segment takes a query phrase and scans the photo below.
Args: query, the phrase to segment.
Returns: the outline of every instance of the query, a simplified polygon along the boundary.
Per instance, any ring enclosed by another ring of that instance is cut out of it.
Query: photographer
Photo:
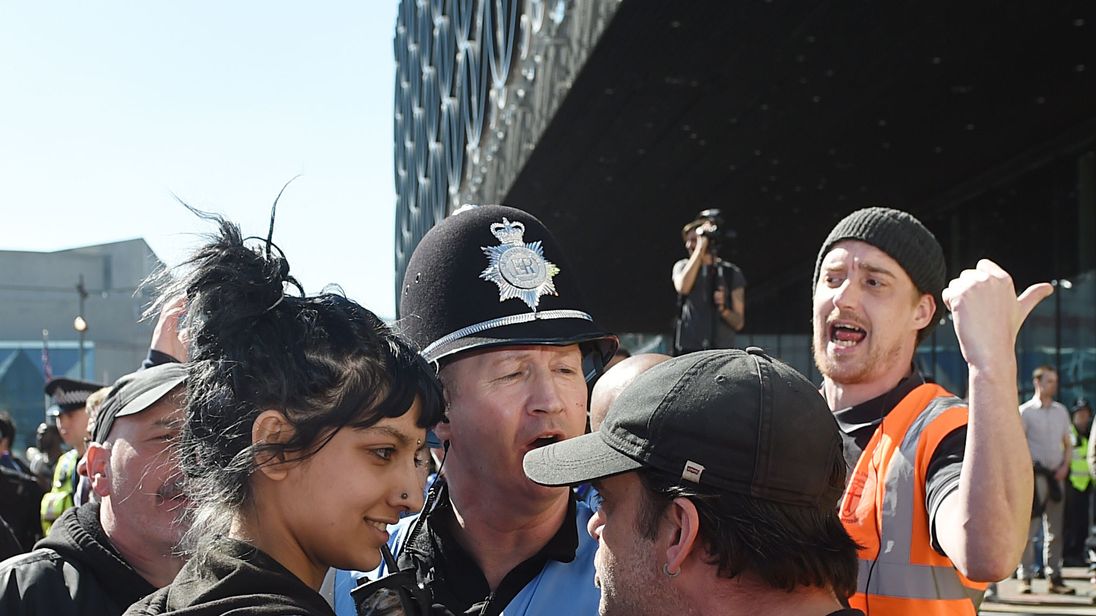
[[[734,346],[736,332],[741,331],[745,322],[745,277],[737,266],[718,257],[718,239],[728,234],[723,228],[719,210],[706,210],[699,213],[697,218],[682,229],[682,237],[690,257],[678,261],[673,268],[673,282],[679,296],[679,313],[675,335],[675,355],[716,348],[730,348]]]

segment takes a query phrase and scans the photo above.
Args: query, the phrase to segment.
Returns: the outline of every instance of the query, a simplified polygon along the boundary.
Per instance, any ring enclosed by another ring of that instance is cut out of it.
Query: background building
[[[154,323],[140,320],[142,312],[152,299],[150,291],[139,290],[140,283],[163,265],[143,239],[132,240],[47,253],[20,251],[0,251],[0,408],[10,411],[17,421],[17,449],[33,444],[36,426],[44,419],[45,400],[43,395],[44,375],[43,330],[48,330],[48,359],[54,376],[81,377],[106,384],[139,367],[147,352]],[[87,325],[82,346],[73,321],[81,315]],[[83,299],[77,286],[83,287]]]
[[[534,212],[554,230],[580,272],[593,314],[634,344],[656,343],[670,330],[676,306],[669,270],[683,253],[678,230],[702,208],[722,207],[736,233],[722,255],[741,266],[749,280],[744,345],[757,343],[817,379],[810,353],[810,280],[818,247],[833,224],[852,210],[872,204],[906,209],[922,219],[943,244],[951,276],[988,256],[1013,274],[1017,287],[1052,279],[1060,291],[1030,318],[1019,339],[1021,386],[1031,395],[1030,370],[1040,362],[1059,366],[1065,400],[1096,393],[1096,50],[1096,4],[1081,1],[972,3],[772,2],[537,1],[425,3],[403,0],[394,38],[398,67],[395,116],[397,286],[409,254],[425,230],[461,203],[501,202]],[[967,375],[950,326],[946,322],[918,350],[922,370],[955,391],[965,392]]]

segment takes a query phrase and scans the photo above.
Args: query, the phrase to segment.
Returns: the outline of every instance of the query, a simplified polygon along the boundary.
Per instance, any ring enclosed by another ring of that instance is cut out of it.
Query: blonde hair
[[[87,431],[89,436],[94,434],[98,415],[103,404],[113,387],[108,386],[100,389],[89,395],[85,403],[86,412],[88,417]]]

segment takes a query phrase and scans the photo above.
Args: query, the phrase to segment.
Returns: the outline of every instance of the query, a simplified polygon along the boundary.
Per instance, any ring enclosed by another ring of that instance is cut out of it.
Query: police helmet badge
[[[499,289],[499,302],[515,298],[520,299],[535,311],[542,295],[558,295],[552,278],[561,271],[556,265],[545,258],[541,241],[526,243],[524,239],[525,225],[519,221],[512,222],[504,217],[501,223],[493,223],[490,227],[491,232],[501,243],[496,246],[481,247],[488,258],[489,265],[480,275],[481,279],[495,283]]]

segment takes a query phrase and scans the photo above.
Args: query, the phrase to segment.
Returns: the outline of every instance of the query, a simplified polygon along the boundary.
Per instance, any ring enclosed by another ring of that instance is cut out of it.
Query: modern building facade
[[[723,256],[741,266],[749,281],[744,344],[759,344],[817,379],[810,352],[810,281],[818,248],[833,223],[860,206],[887,205],[911,211],[925,222],[944,246],[951,276],[989,257],[1011,272],[1019,289],[1038,281],[1054,281],[1059,292],[1035,311],[1020,335],[1021,393],[1031,395],[1030,370],[1042,362],[1060,367],[1064,401],[1096,394],[1096,46],[1096,5],[1082,1],[954,4],[832,2],[472,1],[440,3],[403,0],[396,29],[396,285],[418,237],[462,203],[502,202],[534,212],[553,228],[578,270],[592,310],[601,322],[642,345],[671,330],[675,309],[670,266],[684,254],[678,230],[703,208],[722,208],[736,234],[723,245]],[[959,393],[966,390],[966,369],[947,321],[918,350],[922,370]]]
[[[47,359],[52,375],[79,378],[107,384],[139,367],[148,350],[153,323],[141,320],[142,312],[152,300],[151,290],[141,288],[141,283],[163,266],[144,240],[138,239],[46,253],[25,251],[0,251],[0,409],[9,410],[17,420],[17,448],[33,444],[36,425],[43,420],[45,404],[43,393]],[[74,328],[76,317],[82,317],[86,327],[83,336]]]

